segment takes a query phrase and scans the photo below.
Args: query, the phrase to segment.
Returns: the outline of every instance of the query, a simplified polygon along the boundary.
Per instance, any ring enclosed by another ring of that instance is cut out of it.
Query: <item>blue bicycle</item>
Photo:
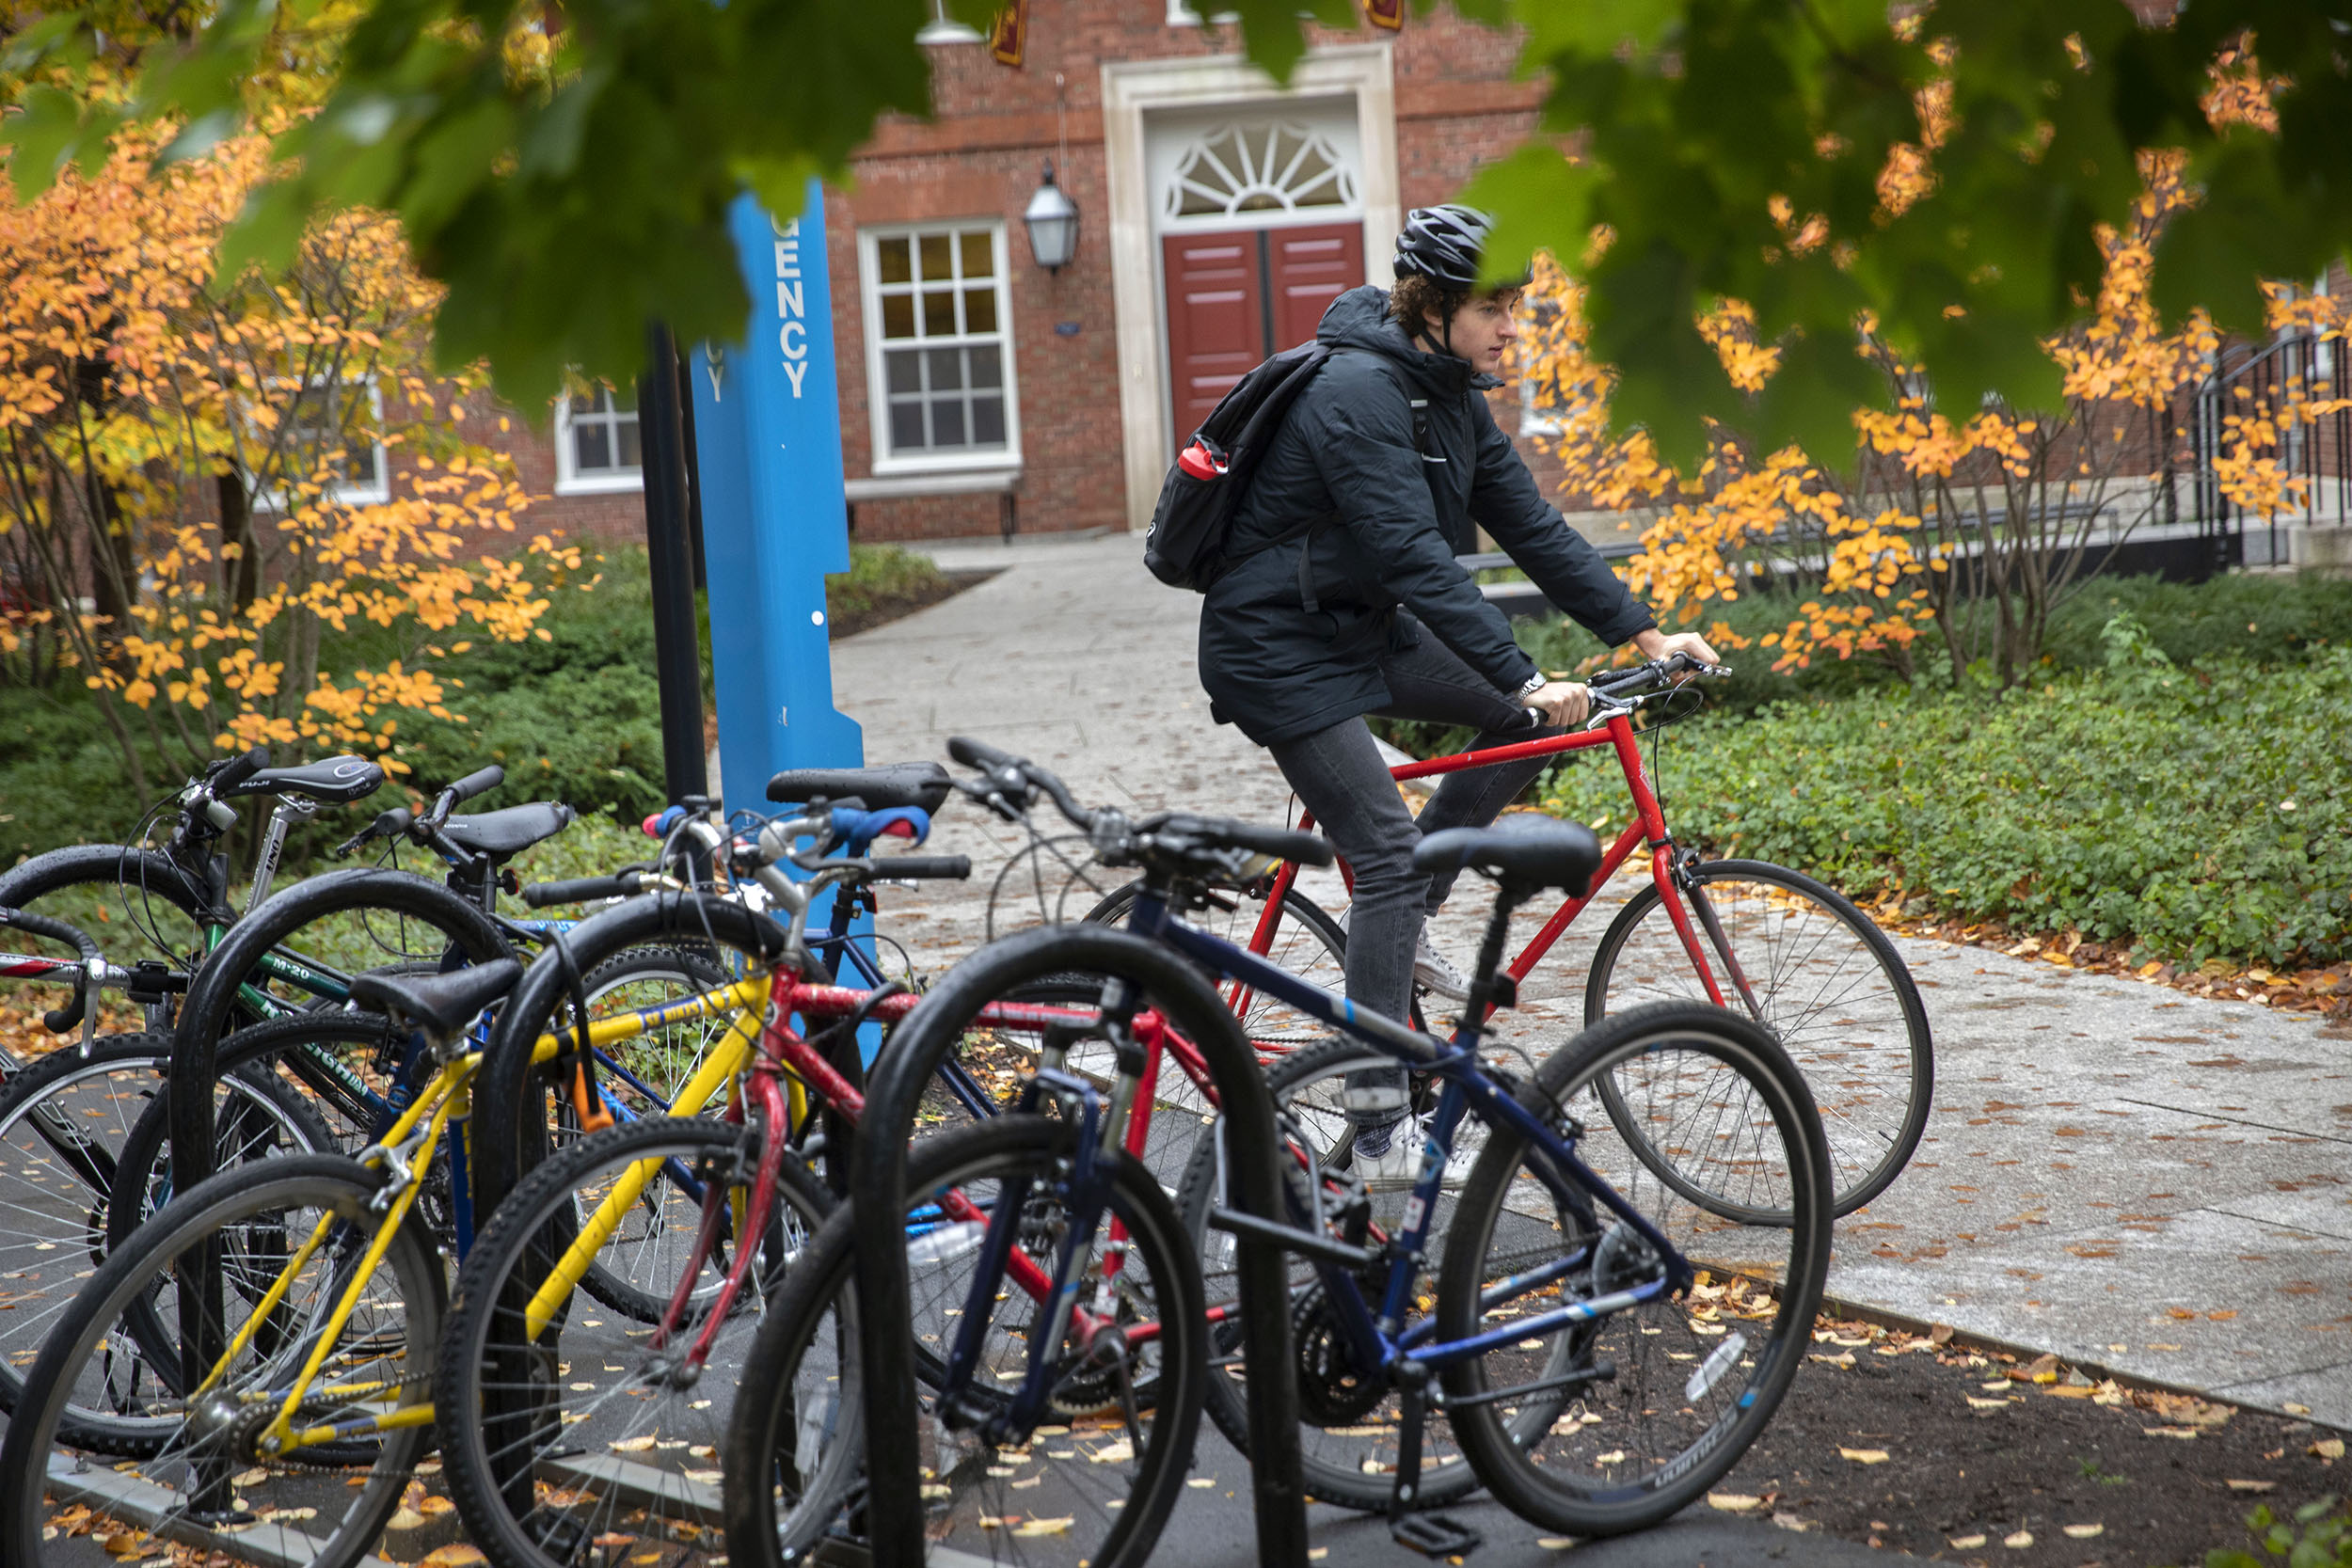
[[[1476,1538],[1424,1506],[1482,1481],[1522,1518],[1581,1537],[1639,1529],[1683,1508],[1728,1470],[1769,1421],[1802,1360],[1829,1260],[1831,1177],[1825,1142],[1805,1080],[1764,1030],[1719,1007],[1667,1003],[1605,1018],[1518,1077],[1482,1060],[1489,1008],[1515,1000],[1496,978],[1511,911],[1547,888],[1581,893],[1601,857],[1585,829],[1536,817],[1431,835],[1420,863],[1484,872],[1501,885],[1461,1025],[1443,1040],[1373,1015],[1173,916],[1185,888],[1263,853],[1320,862],[1329,848],[1308,835],[1173,813],[1141,819],[1070,809],[1102,861],[1143,873],[1128,930],[1172,947],[1212,978],[1266,990],[1334,1030],[1306,1085],[1328,1085],[1330,1105],[1294,1092],[1280,1109],[1289,1213],[1255,1215],[1224,1205],[1218,1139],[1201,1139],[1184,1192],[1199,1250],[1152,1246],[1148,1293],[1126,1282],[1136,1254],[1104,1243],[1105,1215],[1152,1234],[1157,1207],[1119,1148],[1131,1074],[1110,1089],[1041,1074],[1030,1089],[1054,1130],[1020,1147],[999,1127],[948,1134],[916,1149],[906,1196],[916,1206],[984,1168],[993,1186],[990,1225],[951,1247],[909,1248],[915,1355],[927,1538],[937,1550],[1108,1565],[1141,1561],[1190,1461],[1190,1391],[1242,1401],[1231,1288],[1198,1296],[1169,1270],[1216,1259],[1221,1237],[1256,1234],[1293,1254],[1294,1364],[1319,1495],[1388,1509],[1399,1537],[1426,1552],[1459,1553]],[[739,1404],[724,1452],[731,1560],[740,1568],[773,1568],[866,1531],[854,1275],[846,1265],[862,1223],[848,1205],[824,1227],[771,1307],[744,1375],[773,1397]],[[1061,928],[1012,937],[974,956],[906,1023],[899,1047],[914,1059],[953,1037],[995,988],[1055,966],[1106,974],[1100,1026],[1112,1040],[1153,1002],[1146,983],[1119,977],[1107,941]],[[1340,1100],[1365,1068],[1405,1065],[1435,1087],[1411,1186],[1382,1195],[1355,1174],[1346,1138],[1381,1108]],[[1045,1440],[1060,1387],[1138,1386],[1149,1371],[1159,1395],[1119,1444]],[[961,739],[950,750],[1009,793],[1069,796],[1036,766]],[[1002,1283],[1014,1246],[1033,1255],[1080,1313],[1036,1314]],[[1629,1148],[1597,1098],[1605,1075],[1649,1134]],[[1146,1308],[1200,1299],[1209,1334]],[[1006,1535],[1004,1523],[1045,1513],[1057,1528],[1029,1540]],[[1356,1462],[1352,1487],[1329,1485],[1344,1457]]]

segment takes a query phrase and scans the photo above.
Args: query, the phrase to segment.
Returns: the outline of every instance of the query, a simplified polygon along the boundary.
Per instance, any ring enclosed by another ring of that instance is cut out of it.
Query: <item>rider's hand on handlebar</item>
[[[1633,640],[1634,645],[1646,660],[1661,660],[1679,653],[1708,665],[1722,663],[1721,658],[1698,633],[1666,634],[1653,627],[1637,634]]]
[[[1590,710],[1591,689],[1582,684],[1560,681],[1549,681],[1520,700],[1524,705],[1544,712],[1549,725],[1564,728],[1573,728],[1582,724]]]

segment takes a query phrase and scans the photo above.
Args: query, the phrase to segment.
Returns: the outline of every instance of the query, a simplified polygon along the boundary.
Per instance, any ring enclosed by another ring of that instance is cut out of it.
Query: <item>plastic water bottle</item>
[[[969,1221],[938,1226],[910,1240],[906,1246],[910,1269],[939,1267],[978,1251],[986,1233],[986,1226],[979,1222]]]

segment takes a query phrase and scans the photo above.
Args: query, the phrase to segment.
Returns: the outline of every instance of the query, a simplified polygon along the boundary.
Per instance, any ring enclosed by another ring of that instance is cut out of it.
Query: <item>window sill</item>
[[[949,469],[882,470],[869,478],[847,480],[844,496],[850,502],[945,495],[1005,493],[1018,489],[1024,470],[1017,462],[991,468],[962,467]]]
[[[362,489],[340,488],[327,491],[319,498],[320,504],[349,508],[389,505],[391,499],[389,487]],[[251,504],[256,512],[280,516],[287,515],[286,498],[277,491],[262,491],[254,496]]]
[[[633,493],[642,492],[644,485],[642,472],[581,478],[559,479],[554,487],[554,494],[559,497]]]

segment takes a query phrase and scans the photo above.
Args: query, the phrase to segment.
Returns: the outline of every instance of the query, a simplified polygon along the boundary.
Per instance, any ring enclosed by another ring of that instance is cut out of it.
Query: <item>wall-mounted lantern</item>
[[[1057,186],[1053,164],[1049,159],[1043,165],[1042,182],[1029,201],[1023,215],[1036,263],[1054,273],[1073,259],[1076,245],[1080,214],[1074,202]]]

